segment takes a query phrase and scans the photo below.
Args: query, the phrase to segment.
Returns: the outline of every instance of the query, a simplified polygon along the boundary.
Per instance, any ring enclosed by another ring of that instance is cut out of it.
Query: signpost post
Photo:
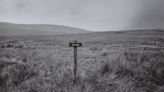
[[[74,48],[74,83],[76,83],[77,77],[77,47],[81,47],[82,45],[82,43],[81,43],[76,40],[73,42],[69,43],[69,46]]]

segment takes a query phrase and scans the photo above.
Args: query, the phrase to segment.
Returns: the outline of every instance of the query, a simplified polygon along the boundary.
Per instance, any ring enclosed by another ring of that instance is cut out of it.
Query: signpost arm
[[[69,46],[74,48],[73,54],[74,52],[74,83],[75,85],[78,77],[77,74],[78,76],[77,71],[77,67],[78,69],[77,64],[77,47],[81,47],[82,45],[83,44],[76,41],[78,40],[73,41],[75,42],[69,43]]]

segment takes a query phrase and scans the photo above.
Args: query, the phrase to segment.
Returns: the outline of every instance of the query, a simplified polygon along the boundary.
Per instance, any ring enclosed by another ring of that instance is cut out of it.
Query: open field
[[[139,31],[135,31],[117,32],[102,32],[92,33],[76,34],[49,36],[12,36],[1,36],[0,39],[0,92],[164,92],[164,31],[156,30],[145,31],[143,30]],[[73,49],[68,46],[69,41],[70,42],[74,40],[77,40],[83,43],[82,47],[78,48],[78,82],[75,86],[73,83]]]

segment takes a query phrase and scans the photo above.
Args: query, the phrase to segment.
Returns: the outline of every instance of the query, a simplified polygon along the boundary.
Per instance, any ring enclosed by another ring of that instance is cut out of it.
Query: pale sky
[[[29,24],[53,24],[70,26],[82,28],[89,30],[96,31],[122,30],[131,29],[149,29],[154,28],[152,29],[160,28],[160,29],[164,28],[164,0],[0,0],[0,22],[5,22]]]

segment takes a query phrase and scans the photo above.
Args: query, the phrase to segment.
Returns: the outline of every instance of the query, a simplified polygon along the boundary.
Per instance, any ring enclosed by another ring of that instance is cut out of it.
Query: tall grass
[[[117,59],[108,61],[101,66],[100,72],[102,76],[105,76],[105,79],[113,78],[111,80],[115,81],[114,82],[114,84],[117,84],[117,87],[115,91],[112,92],[155,92],[164,85],[164,53],[162,52],[151,53],[149,52],[143,51],[139,52],[135,52],[129,51],[131,52],[125,52],[118,57]]]
[[[84,64],[89,64],[88,66],[92,66],[95,65],[94,71],[90,70],[86,70],[82,77],[79,73],[79,76],[77,84],[73,84],[73,63],[68,61],[71,59],[64,56],[66,55],[61,55],[64,57],[53,57],[56,56],[60,56],[59,53],[55,53],[52,51],[48,52],[41,49],[31,49],[33,50],[27,49],[1,49],[0,60],[0,92],[164,92],[164,51],[152,52],[146,50],[142,51],[137,51],[139,52],[128,50],[130,51],[121,52],[116,54],[112,56],[109,52],[105,52],[102,54],[103,62],[99,61],[101,59],[97,59],[94,63],[99,63],[91,65],[89,63],[80,62],[79,64],[83,63]],[[80,66],[81,70],[84,66]],[[86,62],[89,58],[86,58]]]

